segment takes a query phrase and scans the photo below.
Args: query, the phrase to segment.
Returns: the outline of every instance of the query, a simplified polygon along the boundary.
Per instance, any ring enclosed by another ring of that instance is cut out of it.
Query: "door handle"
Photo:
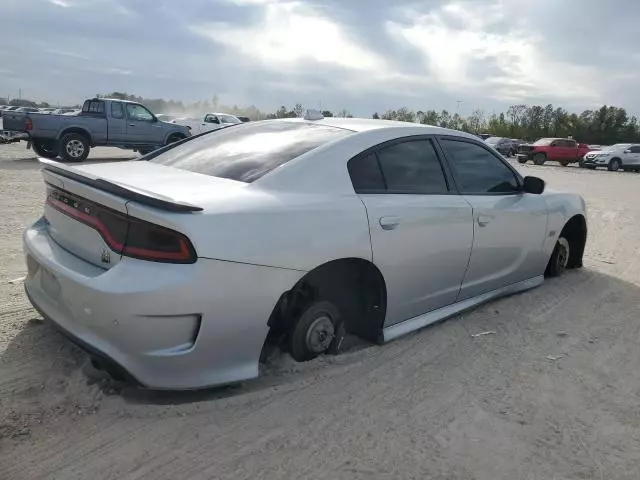
[[[400,222],[400,218],[396,216],[385,216],[387,217],[382,217],[379,219],[379,223],[383,230],[392,230],[396,228]]]
[[[490,223],[493,219],[493,217],[489,215],[478,215],[477,221],[480,227],[481,226],[485,226]]]

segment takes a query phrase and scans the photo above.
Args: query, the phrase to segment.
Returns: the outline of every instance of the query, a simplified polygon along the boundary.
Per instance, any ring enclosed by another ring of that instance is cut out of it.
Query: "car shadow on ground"
[[[616,351],[627,353],[632,350],[626,339],[634,339],[637,332],[637,309],[640,297],[640,286],[588,268],[580,270],[568,272],[560,278],[548,280],[539,288],[494,301],[458,316],[431,326],[382,346],[361,347],[338,357],[322,357],[304,364],[295,363],[289,355],[277,353],[262,369],[264,374],[258,379],[231,386],[184,392],[153,391],[114,381],[90,368],[91,373],[87,374],[89,358],[33,312],[31,320],[27,321],[0,356],[0,384],[6,392],[3,399],[12,404],[31,401],[35,395],[53,395],[58,401],[71,400],[74,405],[82,404],[83,398],[95,398],[96,388],[103,395],[118,395],[129,403],[165,405],[209,401],[263,389],[282,386],[318,372],[329,375],[333,366],[353,365],[384,354],[385,349],[403,350],[403,343],[421,341],[427,349],[430,343],[449,335],[452,342],[470,342],[472,335],[460,335],[461,330],[468,332],[482,330],[494,333],[500,343],[494,345],[499,356],[501,349],[516,348],[543,352],[562,351],[565,356],[589,351],[595,360],[600,349],[605,357],[604,362],[617,363],[607,345],[616,345]],[[564,339],[557,332],[565,332],[572,340],[569,345],[554,350],[547,344]],[[626,358],[626,367],[640,370],[640,353]],[[625,380],[621,378],[610,378],[609,383]],[[473,362],[473,358],[463,359],[459,362]]]

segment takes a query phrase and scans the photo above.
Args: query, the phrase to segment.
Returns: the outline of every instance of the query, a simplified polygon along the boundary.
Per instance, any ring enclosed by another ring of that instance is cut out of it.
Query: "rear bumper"
[[[272,310],[282,293],[291,288],[303,272],[204,259],[200,259],[192,265],[170,265],[125,258],[109,270],[104,270],[77,257],[63,249],[48,235],[46,221],[41,219],[24,232],[24,246],[28,269],[25,286],[28,297],[35,308],[75,343],[96,357],[118,367],[146,387],[157,389],[193,389],[236,382],[257,376],[260,353],[268,330],[267,322]]]

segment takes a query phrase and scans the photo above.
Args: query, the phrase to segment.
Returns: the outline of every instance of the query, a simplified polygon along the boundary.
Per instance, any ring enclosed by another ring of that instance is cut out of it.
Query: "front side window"
[[[138,121],[144,121],[149,122],[153,121],[154,117],[149,110],[142,106],[137,104],[126,104],[127,117],[131,120]]]
[[[514,193],[520,190],[517,178],[513,171],[499,159],[486,149],[473,143],[455,140],[445,139],[440,141],[449,159],[460,191],[464,194],[503,194]]]
[[[149,160],[151,162],[213,176],[250,183],[260,178],[278,167],[322,145],[355,133],[350,130],[316,124],[278,121],[265,121],[267,122],[245,123],[227,128],[220,129],[185,142]]]
[[[640,146],[631,146],[630,148],[629,146],[630,153],[640,153]]]
[[[206,115],[205,118],[204,122],[207,123],[212,123],[216,124],[220,123],[218,119],[215,115]]]

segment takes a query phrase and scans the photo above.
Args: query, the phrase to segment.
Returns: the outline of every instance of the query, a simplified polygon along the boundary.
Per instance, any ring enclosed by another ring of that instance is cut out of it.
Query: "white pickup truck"
[[[173,123],[188,127],[193,135],[217,129],[236,124],[243,123],[240,119],[233,115],[222,113],[206,113],[201,119],[193,118],[176,118],[170,122]]]

